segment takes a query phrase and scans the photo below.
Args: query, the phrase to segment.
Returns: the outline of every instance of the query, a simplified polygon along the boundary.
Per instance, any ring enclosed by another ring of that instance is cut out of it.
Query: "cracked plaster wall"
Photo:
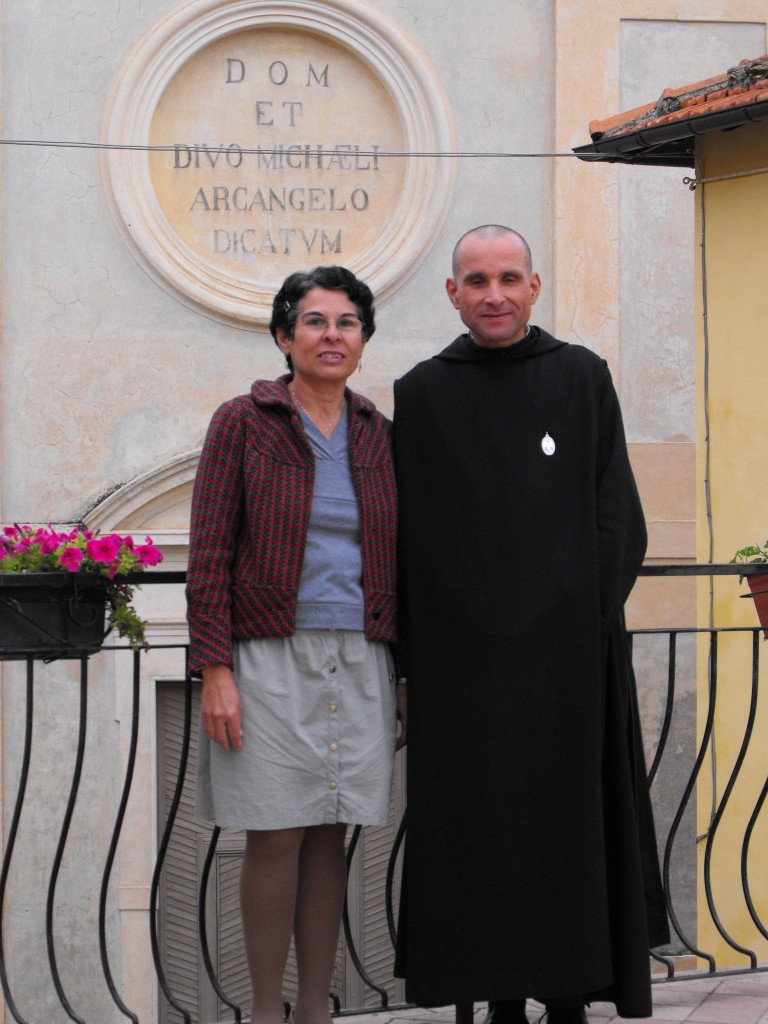
[[[0,516],[3,520],[68,520],[110,489],[197,446],[217,403],[248,388],[252,378],[282,373],[282,362],[267,332],[245,332],[208,319],[171,297],[139,267],[113,224],[103,194],[96,151],[21,145],[0,153],[3,314],[0,373]],[[589,229],[560,257],[557,308],[563,336],[602,348],[616,375],[659,558],[687,553],[680,530],[670,532],[692,492],[692,462],[659,472],[662,448],[692,447],[694,437],[692,200],[679,183],[681,171],[589,168],[584,173],[605,178],[604,208],[588,208]],[[615,112],[586,104],[566,125],[569,142],[555,146],[555,79],[568,83],[575,53],[588,53],[590,69],[621,80],[617,111],[650,99],[665,85],[694,80],[764,49],[764,24],[680,23],[671,20],[680,4],[657,0],[658,21],[623,20],[620,57],[607,47],[596,16],[616,18],[613,1],[559,4],[562,66],[554,68],[555,5],[549,0],[486,0],[478,6],[452,0],[381,0],[377,5],[420,42],[441,76],[455,120],[459,152],[548,152],[586,141],[588,119]],[[96,141],[100,135],[105,95],[127,49],[171,4],[154,0],[1,0],[3,135],[10,139]],[[390,412],[392,381],[415,362],[442,348],[460,328],[443,290],[454,240],[472,225],[492,220],[517,226],[529,238],[544,285],[534,320],[550,328],[555,310],[554,258],[556,211],[564,196],[553,192],[554,163],[548,159],[514,160],[492,157],[457,160],[454,199],[438,240],[403,287],[378,305],[378,330],[354,385]],[[102,847],[114,804],[113,781],[95,778],[93,764],[110,760],[118,738],[111,717],[121,700],[107,671],[93,713],[102,725],[90,741],[88,791],[80,811],[84,843]],[[69,764],[74,718],[71,673],[53,667],[43,680],[41,738],[50,762]],[[581,311],[602,281],[589,283],[594,253],[600,248],[620,251],[620,277],[611,293],[621,327],[600,301],[602,321],[582,329]],[[95,999],[96,1020],[117,1017],[103,991],[88,995],[87,977],[98,973],[95,949],[71,933],[64,948],[76,967],[73,996]],[[4,765],[18,762],[14,723],[23,719],[18,672],[5,669],[3,703]],[[29,824],[51,842],[60,795],[51,787]],[[39,884],[46,858],[29,855],[27,884]],[[15,955],[36,955],[34,934],[27,925]],[[40,1006],[56,1006],[50,988],[38,993],[33,972],[27,981]],[[602,218],[619,197],[618,239]],[[67,899],[82,880],[70,863]],[[12,910],[20,923],[29,917],[24,902]],[[13,793],[15,777],[11,767],[2,782]],[[566,188],[575,170],[564,163]]]
[[[0,521],[70,520],[117,484],[161,466],[200,443],[214,407],[259,377],[275,377],[284,367],[268,333],[242,331],[202,316],[167,293],[139,267],[110,218],[95,150],[16,145],[0,151],[3,318],[0,357]],[[419,41],[438,70],[454,114],[458,150],[546,152],[552,148],[552,4],[547,0],[486,0],[480,9],[452,0],[419,0],[410,4],[381,0],[379,7]],[[95,141],[100,137],[105,96],[129,45],[172,6],[156,0],[1,0],[3,133],[6,139]],[[552,168],[547,160],[513,161],[490,157],[458,161],[453,203],[438,241],[401,289],[378,305],[378,330],[354,385],[391,412],[391,382],[415,362],[441,349],[461,328],[443,290],[454,240],[469,227],[491,220],[512,223],[529,237],[546,285],[537,311],[543,324],[551,322]],[[84,778],[56,901],[57,944],[66,994],[87,1020],[122,1021],[103,984],[96,939],[94,902],[115,811],[120,772],[116,752],[126,745],[130,685],[119,659],[94,658]],[[30,1016],[65,1021],[45,963],[43,935],[46,889],[71,770],[78,715],[77,666],[59,664],[40,670],[35,719],[35,768],[13,873],[5,921],[14,943],[9,968],[19,1006]],[[144,677],[139,772],[129,807],[130,821],[110,897],[107,941],[119,991],[144,1022],[157,1015],[146,923],[153,817],[153,679]],[[2,666],[3,820],[7,831],[16,789],[25,710],[22,665]],[[160,610],[166,639],[183,630],[178,593],[173,608]],[[165,517],[163,528],[186,527],[184,501]],[[144,673],[158,671],[158,653]]]
[[[139,268],[111,221],[102,190],[97,154],[92,150],[14,146],[3,153],[2,191],[5,310],[2,373],[3,463],[0,514],[4,520],[67,520],[89,505],[99,494],[199,444],[214,406],[247,388],[253,378],[281,373],[281,361],[268,333],[241,331],[206,318],[171,297]],[[553,85],[547,59],[553,34],[550,2],[488,2],[479,14],[461,3],[425,0],[409,5],[386,0],[378,5],[422,44],[440,73],[455,115],[458,149],[476,151],[547,151],[551,146]],[[105,94],[128,45],[171,5],[143,0],[124,2],[6,0],[3,6],[4,54],[4,132],[9,139],[98,140]],[[469,227],[492,219],[512,223],[528,234],[546,283],[551,278],[550,165],[542,160],[515,162],[491,158],[458,161],[454,202],[438,242],[403,288],[379,305],[379,327],[356,386],[389,411],[392,380],[417,360],[438,350],[458,332],[458,322],[442,291],[453,241]],[[543,324],[550,320],[551,292],[546,286],[538,311]]]

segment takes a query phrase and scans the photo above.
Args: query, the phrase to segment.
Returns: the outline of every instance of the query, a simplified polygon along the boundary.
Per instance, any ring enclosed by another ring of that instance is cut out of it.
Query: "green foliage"
[[[764,563],[768,562],[768,538],[762,546],[752,545],[741,548],[736,551],[729,563]]]
[[[760,564],[768,562],[768,538],[762,545],[748,545],[737,550],[730,561],[731,564],[742,563]],[[744,577],[739,575],[739,584],[743,581]]]
[[[135,544],[132,537],[115,534],[101,535],[87,530],[80,526],[62,532],[51,527],[35,527],[16,524],[0,528],[0,572],[13,573],[65,572],[96,574],[105,579],[105,587],[110,609],[108,624],[136,650],[147,647],[145,636],[146,623],[140,618],[132,606],[134,588],[118,577],[158,564],[164,556],[148,536],[142,544]]]

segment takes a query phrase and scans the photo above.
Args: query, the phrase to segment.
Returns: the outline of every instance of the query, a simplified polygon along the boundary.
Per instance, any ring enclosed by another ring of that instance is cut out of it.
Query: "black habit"
[[[437,356],[420,364],[395,384],[394,442],[399,495],[402,612],[401,653],[409,684],[407,827],[396,964],[409,1000],[428,1007],[466,1001],[576,996],[613,1001],[622,1016],[650,1016],[649,946],[669,941],[622,608],[644,558],[647,531],[628,457],[618,401],[605,360],[534,327],[525,339],[502,349],[481,348],[465,334]]]

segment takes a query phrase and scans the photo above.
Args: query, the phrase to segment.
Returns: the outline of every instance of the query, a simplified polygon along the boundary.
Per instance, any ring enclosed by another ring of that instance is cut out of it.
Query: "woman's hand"
[[[202,721],[206,733],[210,739],[220,744],[225,751],[242,749],[241,702],[231,669],[225,665],[206,666],[202,671],[203,685],[201,704]]]
[[[407,741],[406,731],[407,721],[407,685],[395,685],[396,701],[396,717],[400,727],[396,742],[396,751],[405,746]]]

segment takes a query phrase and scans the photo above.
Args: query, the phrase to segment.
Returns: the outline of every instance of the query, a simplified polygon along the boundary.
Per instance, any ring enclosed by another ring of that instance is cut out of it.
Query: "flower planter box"
[[[63,572],[44,572],[40,573],[0,573],[0,660],[18,660],[30,656],[43,659],[74,658],[98,652],[105,635],[105,609],[106,601],[105,580],[97,575]]]
[[[768,640],[768,573],[762,573],[760,574],[747,576],[747,580],[755,605],[760,623],[763,628],[764,638]]]

